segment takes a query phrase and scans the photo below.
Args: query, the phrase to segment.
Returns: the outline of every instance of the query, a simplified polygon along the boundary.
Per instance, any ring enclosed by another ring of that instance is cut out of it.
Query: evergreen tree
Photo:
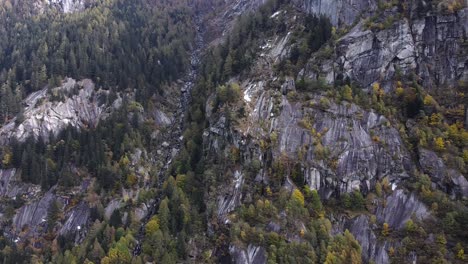
[[[169,230],[170,224],[170,217],[169,202],[167,198],[166,198],[161,201],[158,212],[158,217],[160,221],[160,228],[165,232]]]
[[[121,226],[122,224],[122,217],[119,209],[115,209],[113,213],[112,212],[111,216],[109,220],[109,223],[112,227],[117,228]]]

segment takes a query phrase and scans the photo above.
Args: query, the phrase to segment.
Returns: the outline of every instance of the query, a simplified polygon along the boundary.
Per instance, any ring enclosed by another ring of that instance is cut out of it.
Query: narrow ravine
[[[172,163],[173,159],[180,151],[183,141],[183,137],[185,114],[191,102],[191,92],[196,82],[198,74],[197,74],[202,55],[202,52],[204,44],[203,32],[201,24],[201,15],[197,12],[194,18],[196,34],[194,47],[190,57],[190,62],[191,66],[183,80],[184,82],[180,92],[180,98],[177,109],[171,124],[168,127],[161,135],[161,141],[164,145],[161,151],[161,156],[164,161],[163,165],[159,171],[155,189],[157,190],[161,190],[164,182],[166,181],[168,169]],[[159,192],[149,207],[147,215],[141,220],[141,224],[138,233],[135,238],[136,240],[136,245],[133,251],[133,256],[139,256],[141,253],[143,240],[145,239],[145,226],[156,213],[163,196],[161,192]]]

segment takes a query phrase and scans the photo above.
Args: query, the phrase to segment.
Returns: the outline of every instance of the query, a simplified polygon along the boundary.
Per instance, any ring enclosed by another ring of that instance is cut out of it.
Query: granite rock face
[[[409,24],[405,21],[397,23],[394,27],[387,30],[379,31],[375,33],[369,30],[363,29],[363,25],[359,24],[340,40],[338,50],[340,57],[338,57],[338,63],[341,67],[343,75],[357,81],[364,87],[368,87],[374,82],[378,80],[384,74],[389,75],[385,77],[390,79],[398,68],[405,73],[416,68],[416,58],[415,45],[413,41]]]
[[[334,224],[334,234],[338,234],[343,233],[346,229],[350,231],[359,243],[361,245],[362,253],[362,259],[367,263],[373,260],[376,263],[380,263],[385,264],[390,263],[390,259],[387,252],[390,246],[388,242],[379,240],[376,234],[377,230],[376,231],[377,226],[375,224],[371,224],[369,217],[365,215],[361,215],[350,219],[346,217],[342,217],[337,220]]]
[[[21,182],[18,171],[15,169],[7,169],[3,170],[0,170],[0,197],[9,198],[13,199],[18,196],[27,195],[32,195],[40,189],[39,187],[34,185]]]
[[[357,189],[366,192],[373,187],[375,181],[387,177],[393,182],[397,182],[408,176],[407,171],[412,166],[409,155],[404,146],[397,130],[390,126],[389,122],[385,117],[372,112],[368,112],[352,104],[337,104],[331,103],[329,108],[325,110],[316,107],[308,108],[296,103],[292,103],[283,97],[282,104],[282,110],[278,118],[274,118],[272,130],[279,134],[279,148],[276,155],[286,152],[292,157],[296,156],[301,148],[305,152],[303,165],[306,179],[311,188],[327,192],[335,191],[339,193],[350,192]],[[335,160],[334,168],[321,161],[319,155],[317,141],[328,151],[327,159]],[[316,135],[312,135],[309,128],[305,128],[298,125],[305,119],[313,120],[312,129],[321,134],[321,139]],[[312,99],[312,104],[319,105],[322,98]]]
[[[323,61],[313,59],[303,73],[305,77],[315,78],[319,75],[325,77],[328,82],[333,82],[334,78],[339,76],[345,79],[353,80],[366,90],[375,82],[380,82],[386,91],[390,90],[397,74],[407,75],[415,72],[421,79],[421,84],[427,89],[434,89],[438,87],[455,85],[461,80],[468,80],[468,52],[463,43],[467,40],[467,19],[468,7],[453,14],[445,15],[429,13],[424,16],[398,19],[390,25],[382,30],[368,29],[362,20],[347,33],[338,40],[336,48],[336,57]],[[317,71],[315,65],[319,64],[321,69]],[[390,12],[389,17],[398,15]]]
[[[90,209],[88,203],[82,202],[75,207],[66,214],[66,221],[60,229],[58,234],[67,235],[74,235],[74,243],[78,243],[84,239],[87,231],[90,214]]]
[[[377,208],[376,212],[377,220],[382,223],[388,223],[390,227],[395,229],[399,229],[403,228],[408,220],[413,216],[420,220],[425,219],[430,216],[428,208],[420,201],[418,199],[415,194],[406,194],[402,189],[398,189],[389,196],[386,201],[387,203],[385,207],[382,206]]]
[[[64,13],[69,13],[83,10],[85,7],[85,0],[49,0],[49,1],[51,4],[58,5]]]
[[[9,237],[13,240],[27,240],[40,237],[50,228],[55,229],[58,234],[66,236],[68,238],[73,239],[75,243],[80,243],[84,238],[88,229],[91,210],[88,202],[82,201],[75,206],[70,203],[72,195],[85,192],[88,187],[88,180],[85,180],[81,186],[76,188],[76,190],[65,193],[58,190],[56,185],[43,194],[37,185],[33,193],[24,193],[22,196],[23,205],[16,211],[13,217],[11,226],[7,226],[3,231],[3,235]],[[63,212],[63,216],[59,218],[53,226],[47,226],[50,224],[48,221],[52,203],[56,203],[60,212]],[[13,200],[18,199],[14,196]]]
[[[324,15],[330,18],[331,24],[338,25],[342,24],[345,25],[349,25],[353,23],[361,14],[369,14],[377,9],[377,1],[373,0],[305,0],[293,0],[292,2],[300,9],[306,12],[318,15]]]
[[[39,228],[45,225],[48,213],[48,210],[51,204],[56,198],[52,189],[43,196],[43,197],[38,200],[25,205],[18,210],[16,214],[13,218],[13,225],[16,231],[16,232],[20,232],[23,228],[27,227],[31,232],[39,232]]]
[[[394,230],[401,230],[410,219],[424,220],[432,217],[428,208],[418,198],[416,194],[404,190],[401,183],[413,173],[416,168],[426,168],[435,182],[442,178],[447,189],[463,197],[467,189],[466,179],[457,171],[448,170],[436,154],[427,153],[418,159],[406,148],[397,126],[393,121],[371,109],[365,109],[346,101],[338,102],[325,98],[324,94],[316,93],[307,99],[290,96],[296,92],[296,78],[287,76],[280,78],[272,73],[271,65],[288,55],[288,36],[286,32],[265,41],[251,73],[236,77],[231,81],[239,83],[242,89],[244,117],[236,122],[228,119],[228,114],[213,110],[214,95],[207,100],[206,111],[210,126],[204,131],[205,154],[212,157],[226,154],[228,146],[236,146],[245,165],[254,159],[260,163],[260,168],[268,168],[268,159],[278,159],[285,156],[299,165],[306,184],[312,189],[317,189],[323,199],[358,190],[365,194],[374,190],[376,182],[386,178],[390,181],[392,192],[385,197],[385,204],[378,201],[372,213],[376,215],[376,223],[372,223],[368,215],[359,215],[351,219],[345,218],[336,224],[336,234],[350,229],[362,247],[362,257],[365,262],[390,263],[388,250],[399,246],[398,242],[380,238],[380,227],[386,222]],[[463,9],[452,15],[429,14],[409,19],[398,19],[390,26],[381,30],[366,29],[363,22],[358,23],[338,40],[334,57],[321,62],[313,58],[300,74],[311,79],[324,75],[330,84],[340,75],[358,83],[365,89],[369,89],[377,81],[388,92],[392,87],[397,71],[406,74],[415,72],[422,77],[422,84],[431,89],[440,85],[452,85],[466,77],[467,53],[458,41],[466,37],[466,23],[462,21],[467,9]],[[250,201],[248,178],[239,179],[239,175],[248,175],[247,168],[239,166],[231,179],[212,193],[217,201],[215,206],[219,219],[224,219],[239,206]],[[329,12],[324,7],[334,5],[330,10],[342,10],[345,1],[295,1],[298,7],[313,13]],[[337,15],[331,17],[333,24],[351,24],[357,16],[349,9],[345,12],[332,12]],[[231,245],[230,254],[235,262],[252,263],[247,250]],[[352,4],[360,12],[365,8],[374,13],[375,2],[357,1]],[[254,180],[269,185],[269,177],[267,169],[260,169]],[[290,191],[297,187],[289,176],[285,174],[282,185]],[[265,140],[269,144],[267,152],[260,147]],[[316,72],[317,65],[321,72]]]
[[[386,177],[395,186],[409,175],[415,166],[397,130],[388,119],[372,110],[365,110],[354,104],[347,102],[335,103],[320,95],[315,95],[307,101],[292,99],[283,94],[296,91],[294,79],[286,78],[277,90],[269,88],[269,83],[277,81],[276,76],[265,74],[261,78],[255,77],[239,80],[243,91],[245,118],[240,121],[238,126],[230,124],[226,115],[214,112],[212,107],[214,96],[209,99],[205,111],[211,125],[204,132],[205,151],[211,156],[225,155],[224,148],[229,145],[239,148],[243,161],[259,160],[262,168],[268,167],[265,157],[269,155],[276,160],[285,154],[291,160],[299,162],[306,183],[312,189],[317,189],[323,198],[359,190],[365,194],[373,189],[376,183]],[[226,215],[240,205],[245,197],[241,191],[244,180],[237,176],[245,174],[242,170],[232,174],[232,181],[219,188],[217,208],[218,216]],[[287,38],[288,34],[284,37],[278,36],[266,41],[256,65],[252,68],[272,71],[267,68],[285,53],[276,50],[288,50],[282,38]],[[265,155],[259,147],[261,141],[272,137],[273,134],[275,139],[271,144],[270,152]],[[261,169],[255,180],[268,184],[269,174]],[[288,176],[284,178],[284,186],[292,190],[295,186]]]
[[[287,97],[274,92],[257,88],[257,93],[252,93],[251,101],[246,101],[251,110],[247,120],[248,127],[243,127],[240,135],[233,135],[234,139],[238,139],[237,144],[243,144],[242,136],[249,135],[259,139],[269,136],[273,133],[277,135],[277,142],[272,148],[272,155],[277,158],[284,154],[294,160],[300,161],[307,184],[313,189],[317,189],[325,197],[329,197],[332,193],[338,194],[355,190],[360,190],[365,193],[373,188],[376,181],[386,177],[393,183],[397,183],[408,176],[408,173],[414,166],[398,132],[385,117],[372,111],[367,111],[353,104],[345,103],[338,104],[330,102],[326,110],[319,106],[324,99],[321,95],[311,99],[307,104],[289,101]],[[332,166],[323,161],[319,152],[322,147],[326,150],[327,155],[326,159],[335,161]],[[261,83],[254,84],[244,84],[246,88],[251,86],[262,87]],[[245,146],[250,149],[254,146]]]
[[[265,249],[262,247],[252,245],[248,245],[247,249],[244,249],[233,246],[230,247],[230,252],[233,259],[234,263],[239,264],[263,264],[267,263],[267,256]]]
[[[16,118],[0,128],[0,143],[4,144],[15,138],[19,141],[25,141],[28,137],[41,138],[46,141],[48,140],[50,135],[57,136],[61,131],[69,126],[79,129],[82,128],[95,127],[98,123],[106,114],[112,108],[107,101],[108,92],[103,90],[95,91],[95,85],[91,80],[87,79],[78,82],[68,77],[60,87],[50,89],[43,89],[31,94],[23,101],[24,109],[22,119]]]
[[[96,1],[97,0],[48,0],[44,1],[40,0],[35,0],[34,4],[38,11],[42,12],[43,11],[47,8],[54,8],[64,13],[71,13],[78,12],[83,10],[88,6]]]
[[[353,218],[349,218],[344,216],[339,217],[334,223],[333,228],[333,233],[338,234],[343,232],[347,229],[352,233],[361,246],[362,250],[362,259],[367,263],[371,261],[384,264],[390,263],[390,259],[388,253],[389,247],[398,248],[399,241],[385,240],[379,238],[380,227],[386,222],[392,230],[400,230],[405,226],[406,222],[414,217],[418,220],[423,220],[431,217],[428,208],[418,200],[414,194],[410,193],[405,193],[402,189],[398,189],[386,197],[386,202],[385,206],[380,202],[373,212],[376,216],[377,223],[371,223],[369,215],[359,215]]]
[[[218,198],[218,215],[221,216],[225,215],[230,212],[234,210],[235,208],[241,204],[242,194],[242,187],[244,183],[244,175],[240,173],[242,172],[236,171],[235,170],[234,176],[234,180],[233,185],[230,189],[225,196],[222,196]]]
[[[437,183],[437,187],[450,194],[454,197],[468,198],[468,181],[460,172],[453,169],[449,169],[445,164],[443,160],[434,152],[426,149],[419,149],[419,160],[420,166],[423,172],[430,176],[432,182]]]

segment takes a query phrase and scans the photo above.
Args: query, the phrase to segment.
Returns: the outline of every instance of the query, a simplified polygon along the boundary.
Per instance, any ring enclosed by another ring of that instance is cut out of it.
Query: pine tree
[[[170,217],[169,202],[167,198],[165,198],[165,199],[161,201],[160,206],[158,212],[158,217],[160,221],[160,226],[161,230],[166,231],[168,231],[170,226]]]
[[[122,224],[122,217],[119,209],[116,209],[112,214],[109,220],[109,224],[115,228],[117,228],[121,226]]]
[[[47,82],[47,67],[44,65],[42,65],[39,70],[37,78],[38,81],[37,82],[38,86],[33,88],[35,88],[37,90],[41,89]]]
[[[226,58],[224,64],[224,70],[223,70],[225,78],[229,78],[233,73],[233,68],[234,60],[231,54],[233,52],[229,52],[229,53]]]
[[[89,256],[93,262],[98,263],[100,262],[102,258],[107,254],[99,243],[97,239],[94,239],[93,248],[91,251]]]
[[[56,222],[60,217],[61,210],[61,206],[59,202],[57,200],[53,200],[50,205],[48,209],[47,220],[47,226],[50,231],[54,226],[55,226]]]
[[[323,210],[323,205],[322,205],[320,197],[317,191],[318,190],[312,190],[311,193],[311,200],[312,208],[317,212],[319,212]]]

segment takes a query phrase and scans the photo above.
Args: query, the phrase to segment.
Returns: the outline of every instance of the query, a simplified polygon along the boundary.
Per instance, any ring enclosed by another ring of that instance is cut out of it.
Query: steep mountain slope
[[[447,258],[454,262],[458,258],[443,251],[427,252],[435,243],[429,237],[452,240],[452,252],[459,253],[462,244],[455,244],[466,239],[465,235],[451,228],[427,229],[447,218],[447,214],[458,215],[459,227],[466,221],[466,205],[456,201],[467,197],[466,165],[462,157],[466,151],[466,131],[463,127],[467,73],[466,8],[458,4],[457,11],[444,9],[444,2],[436,8],[416,1],[386,4],[366,10],[373,16],[349,25],[359,17],[345,6],[347,1],[292,1],[298,9],[281,8],[262,18],[270,21],[256,26],[258,31],[250,32],[252,24],[233,30],[227,45],[220,52],[222,72],[219,76],[221,86],[216,88],[204,105],[208,128],[203,132],[204,162],[204,175],[206,182],[205,201],[212,216],[212,228],[223,233],[222,224],[230,229],[230,242],[219,247],[218,255],[230,254],[236,263],[262,263],[267,260],[280,262],[291,257],[269,239],[272,231],[288,242],[311,243],[318,258],[310,256],[309,261],[339,261],[339,256],[324,253],[322,248],[310,241],[317,229],[306,226],[311,216],[321,214],[309,206],[312,190],[317,190],[324,201],[332,223],[331,233],[338,234],[349,229],[361,244],[362,260],[388,264],[392,258],[407,261],[417,260],[423,263],[432,259]],[[330,15],[331,24],[340,25],[329,41],[316,53],[311,52],[320,33],[308,31],[303,11]],[[309,213],[298,214],[284,202],[290,192],[294,201],[295,189],[303,192]],[[234,69],[247,56],[251,56],[248,68]],[[263,210],[278,212],[276,217],[264,216]],[[418,223],[419,232],[407,231],[414,222]],[[369,5],[359,2],[354,4],[359,9]],[[302,31],[310,34],[304,41]],[[440,202],[448,207],[439,210]],[[264,209],[266,203],[272,204],[269,209]],[[440,97],[443,88],[446,98]],[[310,59],[303,61],[309,53]]]
[[[468,62],[466,4],[458,0],[428,1],[269,0],[125,1],[37,1],[31,6],[18,1],[0,1],[0,85],[0,158],[0,257],[3,263],[403,263],[464,263],[468,234],[464,227],[468,224],[468,159],[467,104]]]

